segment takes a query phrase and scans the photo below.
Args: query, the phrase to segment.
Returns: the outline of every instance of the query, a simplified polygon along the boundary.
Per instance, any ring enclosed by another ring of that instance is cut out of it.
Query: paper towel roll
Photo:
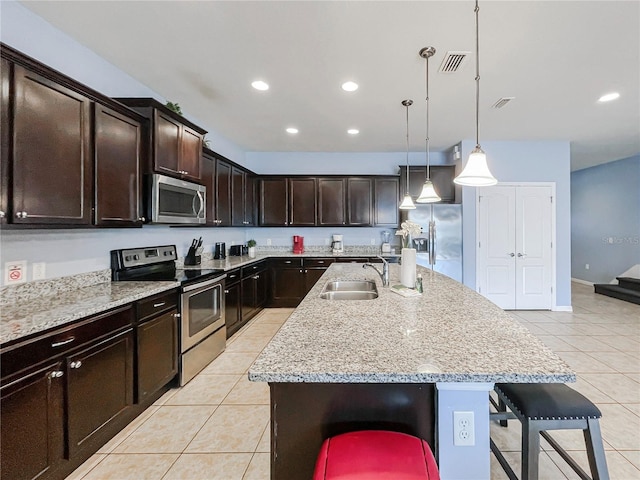
[[[400,278],[402,285],[403,285],[409,288],[415,288],[416,274],[416,249],[410,248],[403,248],[401,254],[401,278]]]

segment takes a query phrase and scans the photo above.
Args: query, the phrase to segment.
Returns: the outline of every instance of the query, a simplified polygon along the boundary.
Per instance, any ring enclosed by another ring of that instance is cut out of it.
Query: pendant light
[[[413,102],[412,100],[403,100],[402,105],[406,107],[406,192],[402,202],[399,207],[399,209],[404,210],[417,209],[413,201],[409,192],[409,106],[411,106]]]
[[[426,91],[426,169],[426,179],[416,203],[432,203],[441,201],[441,199],[436,192],[433,184],[430,178],[430,147],[429,124],[429,106],[430,102],[429,95],[429,58],[437,52],[434,47],[430,46],[420,50],[419,55],[426,60],[426,73],[425,77]]]
[[[497,184],[497,180],[491,173],[486,162],[486,155],[479,145],[479,85],[480,81],[479,64],[479,34],[478,17],[479,11],[478,0],[476,0],[475,5],[476,47],[476,75],[475,79],[476,83],[476,146],[470,154],[466,165],[462,172],[454,179],[454,183],[464,186],[489,186]]]

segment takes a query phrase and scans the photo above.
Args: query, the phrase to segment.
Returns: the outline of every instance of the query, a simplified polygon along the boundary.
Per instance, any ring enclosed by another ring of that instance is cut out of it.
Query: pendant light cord
[[[406,195],[409,195],[409,107],[414,102],[411,100],[405,100],[401,102],[406,108]]]
[[[476,83],[476,148],[480,148],[479,139],[479,102],[480,90],[479,86],[480,82],[479,63],[479,23],[478,19],[479,15],[479,11],[478,0],[476,0],[474,12],[475,12],[476,39],[476,75],[475,79]]]
[[[430,103],[429,94],[429,58],[428,55],[425,59],[426,63],[426,76],[425,74],[426,82],[425,80],[426,86],[426,158],[427,162],[426,179],[430,181],[430,152],[429,117],[430,119],[429,112]]]

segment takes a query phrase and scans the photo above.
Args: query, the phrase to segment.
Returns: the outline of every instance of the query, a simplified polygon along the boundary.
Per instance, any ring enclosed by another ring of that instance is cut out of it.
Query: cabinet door
[[[254,315],[255,305],[254,307],[256,293],[255,290],[255,282],[252,275],[242,279],[241,284],[241,293],[242,297],[241,308],[241,320],[243,323]]]
[[[229,338],[239,329],[240,325],[239,323],[241,319],[241,283],[236,283],[228,286],[225,290],[225,319],[227,334],[227,338]]]
[[[256,226],[256,213],[257,209],[256,200],[257,200],[256,187],[257,184],[255,178],[245,174],[246,181],[245,188],[245,199],[244,224],[247,226]]]
[[[269,292],[268,290],[269,280],[268,270],[263,270],[258,272],[254,278],[255,282],[255,296],[254,303],[256,310],[256,314],[260,310],[267,304]]]
[[[290,225],[303,226],[316,226],[316,213],[317,209],[316,205],[317,197],[317,182],[315,178],[289,178],[289,185],[290,215]]]
[[[179,168],[182,175],[186,180],[193,180],[197,181],[201,180],[201,167],[202,145],[203,140],[202,135],[186,126],[182,126],[180,157]]]
[[[15,84],[13,166],[13,223],[28,224],[91,224],[91,187],[93,175],[91,157],[90,100],[78,93],[15,64],[14,71]]]
[[[399,224],[398,208],[399,186],[399,178],[376,178],[374,181],[374,223],[378,226],[388,226],[397,227]]]
[[[181,134],[182,126],[179,122],[155,109],[154,112],[154,170],[174,176],[178,175],[180,170],[179,165],[181,153]]]
[[[142,225],[140,201],[141,201],[140,171],[141,127],[140,123],[103,106],[96,104],[94,117],[95,123],[95,151],[96,187],[95,224],[111,226],[126,225]]]
[[[215,207],[216,212],[215,219],[217,225],[222,226],[231,226],[231,192],[232,172],[231,165],[219,159],[216,162],[216,185],[215,192],[216,196]]]
[[[12,64],[7,60],[2,57],[0,68],[0,224],[6,223],[9,214],[8,207],[8,175],[9,145],[11,136],[10,129],[10,111],[9,102],[11,71]]]
[[[295,307],[300,303],[305,294],[305,283],[304,270],[300,267],[273,267],[271,271],[271,288],[270,305],[274,307]]]
[[[346,221],[345,216],[345,183],[343,178],[318,178],[318,225],[329,226],[336,226],[345,225]]]
[[[212,226],[216,225],[215,220],[215,199],[216,195],[215,188],[215,164],[216,160],[207,155],[203,155],[202,162],[202,169],[201,173],[202,177],[202,182],[206,189],[206,225]]]
[[[304,270],[305,276],[305,290],[304,295],[306,295],[313,287],[324,273],[326,272],[327,268],[307,268]]]
[[[154,393],[171,381],[178,372],[178,339],[177,310],[172,310],[137,326],[137,403],[141,403],[145,398]]]
[[[447,166],[436,166],[430,167],[430,176],[437,194],[441,197],[441,203],[455,203],[455,185],[452,180],[455,176],[455,166],[451,165]]]
[[[127,413],[129,408],[133,403],[133,331],[130,329],[95,344],[72,356],[67,357],[68,389],[68,432],[69,452],[72,458],[83,448],[83,444],[89,442],[114,420]]]
[[[232,226],[245,226],[245,199],[246,177],[246,173],[238,167],[232,167],[231,208],[231,222]]]
[[[372,222],[371,218],[372,204],[372,180],[368,178],[347,178],[347,224],[354,226],[369,226]]]
[[[288,207],[288,199],[287,178],[265,178],[260,180],[260,226],[285,226],[289,225]]]
[[[2,480],[24,480],[37,478],[64,460],[64,414],[63,399],[65,378],[61,369],[61,362],[52,362],[14,382],[4,384],[0,392],[1,420],[0,424],[2,449],[0,449],[2,470],[1,475]]]

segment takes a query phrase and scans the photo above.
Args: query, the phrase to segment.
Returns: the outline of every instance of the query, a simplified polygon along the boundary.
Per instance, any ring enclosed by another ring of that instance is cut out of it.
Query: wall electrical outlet
[[[474,411],[453,411],[454,421],[454,446],[475,446],[475,440],[474,417]]]
[[[273,243],[272,242],[270,238],[267,238],[266,241],[266,245],[269,246]]]
[[[590,269],[590,265],[589,264],[585,264],[585,269],[588,270]]]
[[[33,263],[32,268],[32,280],[38,280],[45,279],[46,277],[46,263],[42,262],[38,262],[40,263]]]
[[[372,238],[371,241],[371,245],[375,245],[376,243],[376,242],[375,238]]]
[[[21,261],[5,262],[4,279],[5,285],[12,284],[17,284],[26,282],[27,268],[27,260]]]

